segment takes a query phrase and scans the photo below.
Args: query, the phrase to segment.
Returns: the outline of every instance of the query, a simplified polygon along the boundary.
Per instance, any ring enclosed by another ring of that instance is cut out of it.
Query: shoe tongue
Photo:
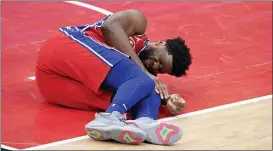
[[[138,121],[147,123],[151,123],[155,121],[156,120],[151,119],[153,118],[146,117],[142,117],[135,120]]]

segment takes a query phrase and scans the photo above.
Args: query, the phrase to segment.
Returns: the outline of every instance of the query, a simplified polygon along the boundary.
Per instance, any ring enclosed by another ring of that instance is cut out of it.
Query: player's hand
[[[161,99],[168,99],[169,97],[168,90],[165,84],[163,84],[161,80],[155,76],[151,74],[147,74],[152,78],[153,81],[154,79],[155,85],[155,91],[160,95]]]
[[[171,114],[176,114],[183,110],[185,108],[186,102],[186,101],[177,94],[172,94],[172,96],[171,94],[167,100],[167,105],[168,109]]]

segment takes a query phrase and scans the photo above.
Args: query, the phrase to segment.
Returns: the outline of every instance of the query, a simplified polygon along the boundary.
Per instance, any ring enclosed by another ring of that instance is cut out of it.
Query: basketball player
[[[176,142],[182,138],[182,132],[180,128],[171,124],[156,122],[161,101],[164,100],[168,105],[170,112],[176,113],[182,110],[185,103],[183,99],[177,95],[169,95],[166,86],[157,78],[157,74],[167,74],[179,77],[186,75],[186,70],[188,70],[191,63],[191,55],[189,49],[181,38],[169,39],[165,41],[154,42],[150,42],[145,34],[147,24],[147,20],[145,16],[142,12],[135,10],[124,10],[108,16],[93,25],[77,26],[69,26],[63,27],[50,38],[47,41],[40,50],[37,62],[36,73],[37,84],[41,93],[48,102],[65,106],[81,109],[91,110],[100,112],[93,121],[89,122],[85,127],[88,134],[91,138],[98,140],[106,140],[111,139],[128,144],[139,144],[145,140],[154,144],[168,145]],[[125,120],[122,115],[122,114],[129,112],[134,120]],[[114,92],[113,99],[110,98]]]

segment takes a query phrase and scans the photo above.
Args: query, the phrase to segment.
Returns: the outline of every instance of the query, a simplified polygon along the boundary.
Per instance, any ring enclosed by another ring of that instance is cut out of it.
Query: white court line
[[[107,15],[114,14],[111,12],[106,10],[92,5],[77,1],[63,1],[69,3],[83,7],[94,10],[103,14]]]
[[[69,139],[64,140],[51,143],[38,146],[27,148],[22,150],[39,150],[49,147],[60,145],[73,142],[83,140],[89,138],[89,136],[85,135],[86,136],[82,136]]]
[[[272,94],[270,95],[268,95],[251,99],[247,100],[245,100],[229,104],[219,106],[211,108],[201,110],[188,113],[172,117],[170,117],[157,120],[161,122],[165,121],[168,121],[182,118],[187,117],[189,117],[206,113],[217,111],[233,107],[257,102],[262,101],[269,99],[272,99]],[[37,150],[46,149],[44,148],[55,146],[69,143],[86,139],[90,138],[86,135],[84,136],[82,136],[69,139],[64,140],[51,143],[38,146],[27,148],[23,150]]]
[[[30,76],[32,77],[28,77],[27,79],[32,80],[36,80],[36,77],[34,76]]]
[[[1,144],[1,148],[9,150],[19,150],[19,149],[8,146]]]

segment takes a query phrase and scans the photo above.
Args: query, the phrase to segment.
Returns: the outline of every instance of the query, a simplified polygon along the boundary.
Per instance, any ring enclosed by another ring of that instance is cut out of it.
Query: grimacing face
[[[149,42],[146,49],[142,52],[141,52],[139,56],[147,70],[152,74],[156,76],[158,74],[171,74],[172,70],[172,60],[173,58],[171,54],[168,54],[168,53],[165,41],[161,41],[157,42],[154,43],[150,42]]]

